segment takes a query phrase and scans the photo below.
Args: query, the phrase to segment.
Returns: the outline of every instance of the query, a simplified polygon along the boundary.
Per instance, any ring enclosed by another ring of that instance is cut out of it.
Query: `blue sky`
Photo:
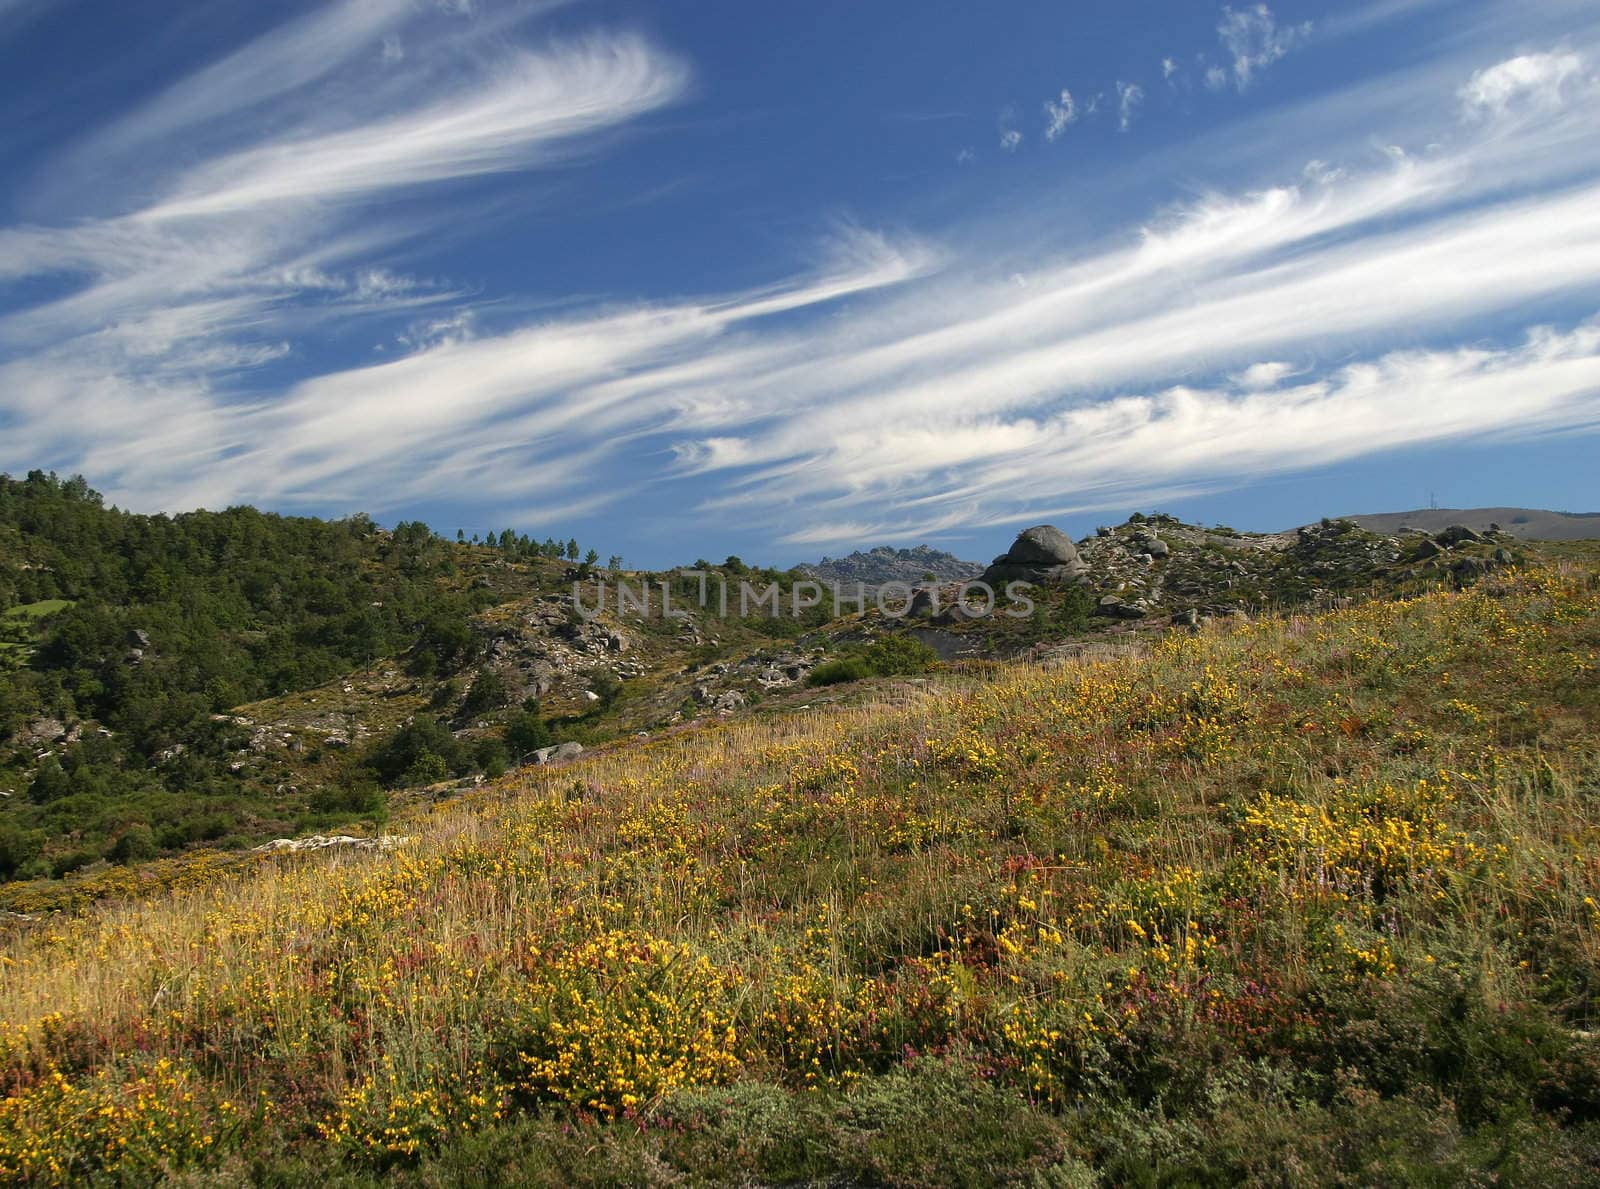
[[[425,519],[438,529],[568,535],[645,566],[729,553],[780,565],[870,544],[931,542],[980,559],[1000,551],[1020,526],[1048,520],[1077,533],[1141,507],[1266,530],[1343,512],[1502,504],[1600,509],[1594,430],[1600,426],[1600,9],[1588,0],[1217,3],[1182,0],[1014,4],[351,0],[318,5],[0,0],[0,470],[81,471],[119,504],[145,511],[250,503],[278,511]]]

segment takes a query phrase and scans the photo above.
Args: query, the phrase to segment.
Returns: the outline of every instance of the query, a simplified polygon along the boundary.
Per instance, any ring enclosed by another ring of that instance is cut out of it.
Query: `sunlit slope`
[[[959,1078],[1031,1121],[997,1160],[1088,1168],[1139,1151],[1116,1130],[1074,1131],[1086,1114],[1195,1102],[1224,1083],[1250,1101],[1332,1112],[1354,1092],[1435,1112],[1463,1143],[1511,1110],[1554,1145],[1595,1112],[1600,971],[1599,583],[1590,569],[1495,576],[1469,591],[1170,636],[1142,655],[886,686],[880,703],[761,722],[738,721],[537,770],[390,828],[410,841],[386,854],[274,860],[162,897],[19,925],[0,951],[1,1178],[64,1183],[100,1171],[213,1166],[242,1178],[252,1159],[343,1159],[352,1170],[411,1164],[540,1120],[672,1119],[684,1134],[694,1086],[773,1086],[771,1103],[854,1102],[884,1086]],[[856,1170],[822,1118],[809,1156],[776,1158],[757,1144],[728,1177]],[[648,1127],[616,1132],[658,1162],[701,1158]]]

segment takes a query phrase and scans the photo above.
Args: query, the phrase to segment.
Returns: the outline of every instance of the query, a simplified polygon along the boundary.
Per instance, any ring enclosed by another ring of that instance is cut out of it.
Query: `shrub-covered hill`
[[[0,474],[0,881],[46,880],[200,848],[237,848],[313,828],[381,829],[391,790],[500,772],[546,742],[550,729],[587,743],[666,718],[691,697],[693,679],[665,680],[687,666],[735,658],[816,625],[818,617],[736,625],[717,639],[662,618],[621,629],[610,619],[583,625],[569,613],[572,572],[590,572],[575,540],[535,542],[506,530],[484,545],[442,539],[416,521],[383,531],[364,515],[336,521],[269,515],[248,507],[168,516],[135,515],[108,507],[86,482],[36,472],[16,481]],[[793,584],[790,577],[740,568],[754,579]]]
[[[1600,1173],[1600,752],[1600,573],[1574,566],[1491,576],[1472,589],[1251,624],[1225,619],[1112,659],[952,674],[869,705],[728,722],[536,769],[390,824],[400,842],[385,852],[252,858],[85,912],[14,923],[0,951],[0,1178],[31,1184],[137,1181],[188,1170],[194,1183],[641,1184],[1591,1184]]]
[[[365,516],[336,522],[268,515],[247,507],[166,517],[134,515],[111,508],[84,481],[34,473],[23,479],[0,476],[0,787],[0,878],[61,874],[103,858],[126,862],[198,843],[234,842],[372,811],[379,806],[372,787],[350,779],[311,790],[282,769],[241,763],[250,733],[221,713],[240,704],[318,685],[400,653],[417,673],[449,674],[465,663],[474,644],[472,616],[537,584],[540,563],[507,566],[503,552],[445,542],[417,522],[384,533]]]

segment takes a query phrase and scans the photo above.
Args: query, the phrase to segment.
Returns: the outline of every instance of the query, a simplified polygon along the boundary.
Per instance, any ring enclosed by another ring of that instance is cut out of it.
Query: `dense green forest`
[[[233,757],[245,743],[244,729],[223,710],[317,684],[402,653],[411,672],[442,679],[468,664],[477,645],[469,620],[498,597],[472,558],[576,557],[576,542],[537,544],[507,531],[482,550],[447,542],[416,521],[384,533],[365,515],[334,521],[271,515],[246,507],[163,516],[136,515],[109,508],[84,480],[34,472],[21,481],[0,475],[0,791],[0,879],[59,875],[101,858],[128,862],[197,843],[235,845],[271,832],[382,814],[381,782],[405,776],[405,764],[431,739],[427,770],[464,771],[496,765],[498,754],[471,754],[426,722],[350,761],[338,785],[286,800],[239,777]]]

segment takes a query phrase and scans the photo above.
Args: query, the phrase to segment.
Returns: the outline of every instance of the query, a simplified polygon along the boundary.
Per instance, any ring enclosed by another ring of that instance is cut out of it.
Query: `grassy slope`
[[[255,861],[151,898],[22,926],[0,951],[1,1178],[81,1179],[97,1168],[211,1167],[215,1182],[301,1179],[336,1155],[349,1181],[397,1166],[430,1183],[482,1182],[488,1167],[515,1183],[845,1180],[864,1183],[1307,1181],[1587,1181],[1600,1169],[1600,865],[1598,853],[1600,580],[1572,565],[1413,600],[1173,638],[1123,660],[941,679],[923,695],[889,686],[882,703],[724,724],[535,771],[392,827],[414,841],[387,856]]]
[[[71,600],[59,599],[52,599],[39,602],[11,607],[0,613],[0,619],[36,620],[55,613],[72,605]]]

